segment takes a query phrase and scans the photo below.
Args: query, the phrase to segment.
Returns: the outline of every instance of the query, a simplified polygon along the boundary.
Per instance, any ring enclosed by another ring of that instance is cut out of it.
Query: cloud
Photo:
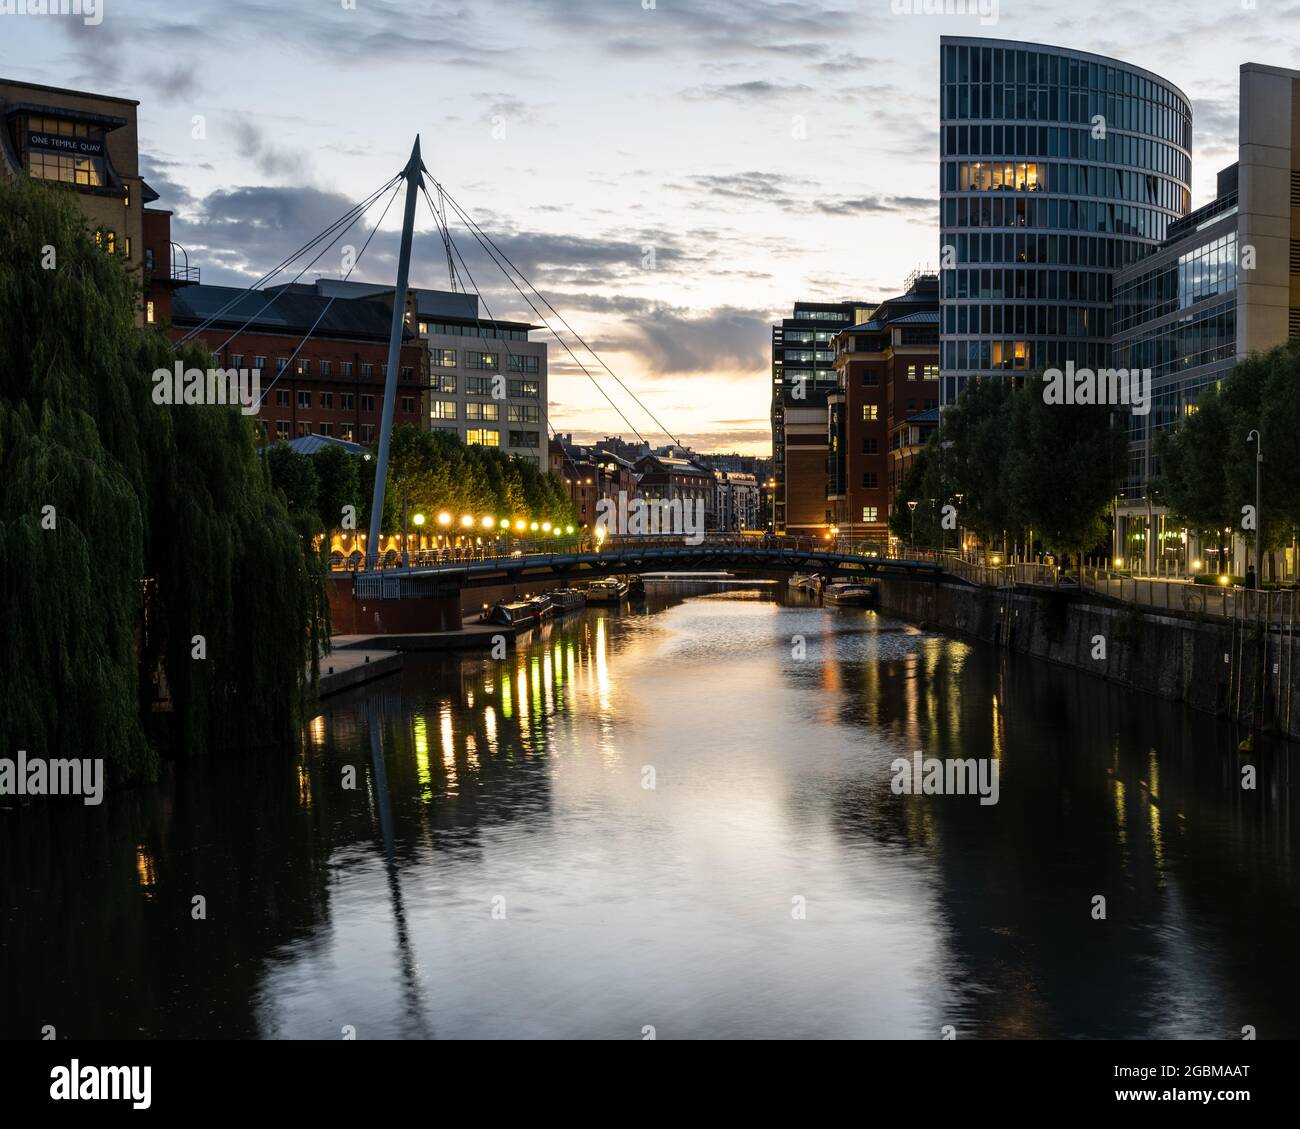
[[[805,84],[778,83],[767,80],[753,80],[744,82],[689,88],[681,92],[682,97],[692,100],[712,100],[727,99],[741,101],[767,100],[795,95],[804,96],[815,93],[814,88]]]
[[[744,205],[760,204],[799,214],[819,214],[831,216],[858,216],[890,213],[919,212],[933,220],[937,215],[937,200],[930,197],[866,195],[844,197],[824,196],[817,181],[768,172],[752,170],[736,173],[695,175],[675,187],[719,200]]]

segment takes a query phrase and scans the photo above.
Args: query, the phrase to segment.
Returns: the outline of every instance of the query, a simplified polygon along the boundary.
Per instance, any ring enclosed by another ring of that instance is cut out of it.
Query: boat
[[[628,585],[616,577],[611,577],[592,582],[586,590],[587,603],[592,604],[618,604],[628,595]]]
[[[539,622],[538,611],[531,601],[523,600],[519,601],[500,601],[482,613],[482,622],[507,627],[521,628],[531,626]]]
[[[822,590],[822,578],[816,574],[804,574],[794,573],[789,580],[789,586],[794,589],[816,594]]]
[[[636,598],[644,597],[646,592],[644,579],[639,575],[632,575],[627,578],[628,591],[629,597]]]
[[[573,611],[580,610],[586,606],[587,600],[586,594],[577,589],[569,588],[556,588],[547,593],[551,600],[556,617]]]
[[[826,586],[822,591],[823,601],[827,604],[841,606],[868,606],[874,603],[875,595],[873,588],[869,585],[852,583],[840,583]]]
[[[536,596],[526,596],[525,600],[534,610],[536,619],[539,623],[546,619],[550,618],[554,611],[553,603],[549,594],[544,593]]]

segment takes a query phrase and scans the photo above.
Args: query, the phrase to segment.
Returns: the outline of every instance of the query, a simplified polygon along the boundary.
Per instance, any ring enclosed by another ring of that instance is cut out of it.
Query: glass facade
[[[1150,370],[1151,408],[1149,414],[1128,416],[1130,448],[1128,469],[1121,487],[1121,498],[1131,502],[1145,499],[1150,482],[1160,474],[1154,448],[1155,435],[1172,426],[1179,416],[1192,410],[1202,390],[1220,381],[1236,360],[1238,320],[1238,257],[1237,212],[1234,193],[1226,208],[1222,197],[1199,211],[1191,218],[1211,217],[1166,243],[1147,263],[1139,263],[1115,276],[1113,366]]]
[[[1143,259],[1166,238],[1170,224],[1186,214],[1190,204],[1191,111],[1178,89],[1143,70],[1096,56],[1033,44],[944,37],[941,48],[941,399],[952,403],[969,376],[1062,367],[1070,359],[1078,366],[1096,368],[1110,364],[1112,273]]]

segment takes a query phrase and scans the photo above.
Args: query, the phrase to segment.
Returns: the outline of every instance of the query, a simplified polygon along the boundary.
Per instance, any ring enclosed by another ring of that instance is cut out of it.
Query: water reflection
[[[11,809],[0,812],[0,1035],[31,1038],[48,1022],[63,1036],[337,1037],[350,1024],[360,1037],[549,1036],[639,1037],[644,1023],[672,1035],[936,1037],[945,1023],[965,1037],[1231,1037],[1249,1022],[1265,1037],[1296,1034],[1297,985],[1289,962],[1299,934],[1290,752],[1264,744],[1254,758],[1260,789],[1242,790],[1234,734],[1203,717],[1107,685],[848,609],[823,610],[773,587],[654,583],[643,609],[590,609],[497,661],[479,657],[414,660],[400,675],[325,702],[291,755],[197,760],[172,767],[161,787],[116,797],[101,808]],[[920,748],[932,756],[992,756],[1000,762],[1000,803],[982,808],[973,797],[894,796],[888,765]],[[208,920],[191,920],[192,895],[207,897]],[[1108,901],[1104,922],[1090,915],[1095,895]]]

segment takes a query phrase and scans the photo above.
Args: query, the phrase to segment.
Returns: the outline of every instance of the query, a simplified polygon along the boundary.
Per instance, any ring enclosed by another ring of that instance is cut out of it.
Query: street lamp
[[[915,510],[918,504],[918,500],[908,500],[907,505],[911,513],[911,533],[910,542],[913,548],[915,547]]]
[[[1262,443],[1260,432],[1256,429],[1252,429],[1247,435],[1247,443],[1255,442],[1256,448],[1256,487],[1254,523],[1255,547],[1255,584],[1258,588],[1262,583],[1262,544],[1261,489]]]

